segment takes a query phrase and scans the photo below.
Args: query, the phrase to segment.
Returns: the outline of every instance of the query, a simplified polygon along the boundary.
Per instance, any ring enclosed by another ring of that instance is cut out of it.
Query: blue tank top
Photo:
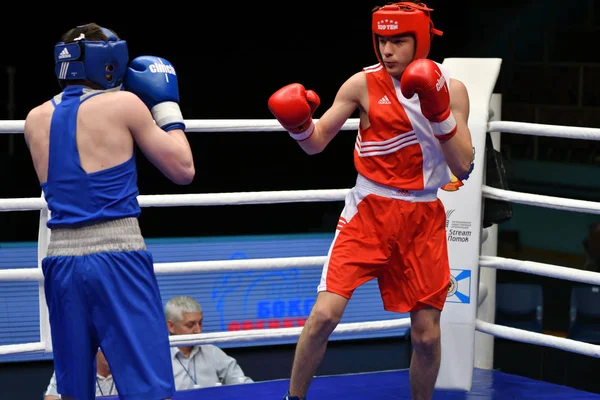
[[[83,86],[69,86],[60,94],[51,100],[55,107],[51,122],[49,138],[49,156],[47,181],[41,184],[51,215],[47,224],[48,228],[73,226],[129,217],[138,217],[141,211],[137,199],[139,192],[137,185],[137,172],[134,154],[128,161],[110,168],[88,174],[81,166],[76,140],[77,113],[82,102],[96,95],[104,93],[104,91],[90,89]]]

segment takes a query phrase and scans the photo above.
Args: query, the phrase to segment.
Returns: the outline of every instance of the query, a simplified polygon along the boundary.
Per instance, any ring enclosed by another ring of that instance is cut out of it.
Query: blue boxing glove
[[[149,56],[141,56],[136,58],[131,62],[124,79],[124,89],[137,95],[146,105],[150,110],[157,125],[161,128],[166,131],[177,129],[185,130],[185,123],[178,103],[179,101],[178,82],[176,72],[171,63],[164,59],[159,57]]]

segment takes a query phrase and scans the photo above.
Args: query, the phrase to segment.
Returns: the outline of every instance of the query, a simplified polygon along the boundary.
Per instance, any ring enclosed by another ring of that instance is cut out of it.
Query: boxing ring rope
[[[319,202],[342,201],[350,189],[322,189],[318,190],[302,190],[280,191],[214,193],[198,194],[154,195],[138,195],[138,201],[141,207],[171,207],[194,206],[241,205],[304,202]],[[15,198],[13,199],[0,199],[0,211],[27,211],[44,209],[47,205],[43,198]]]
[[[140,207],[201,206],[339,201],[343,200],[350,189],[333,189],[329,190],[313,190],[164,195],[139,195]],[[156,274],[167,274],[189,272],[255,270],[272,270],[293,267],[297,268],[322,266],[327,257],[293,257],[241,260],[206,261],[174,263],[155,263]],[[594,357],[600,357],[600,346],[494,324],[477,319],[475,327],[477,331],[506,339],[560,349]],[[573,281],[600,285],[600,274],[576,269],[526,261],[481,255],[479,259],[479,267],[510,270]],[[171,346],[200,344],[237,343],[275,338],[298,338],[302,328],[279,328],[270,330],[257,329],[241,331],[208,333],[170,337]],[[483,185],[483,197],[537,206],[578,212],[600,213],[600,203],[537,195],[493,188]],[[489,121],[488,132],[498,132],[592,140],[600,140],[600,129],[560,126],[504,121]],[[276,120],[188,120],[186,124],[188,132],[284,131]],[[45,224],[49,215],[44,198],[27,198],[0,199],[0,211],[23,211],[40,210],[40,233],[38,246],[39,262],[45,253],[44,247],[49,243]],[[409,317],[385,321],[339,324],[333,335],[350,332],[375,331],[408,327],[410,323]],[[38,281],[40,285],[40,304],[43,304],[43,277],[40,268],[0,270],[0,281],[21,280]],[[0,354],[34,352],[47,350],[48,333],[41,328],[41,342],[0,346]],[[24,121],[0,121],[0,133],[22,133]],[[350,119],[341,129],[346,130],[358,129],[358,119]],[[40,321],[45,316],[40,313]]]
[[[498,132],[537,136],[554,137],[574,139],[595,140],[600,140],[600,130],[595,128],[555,125],[532,123],[505,121],[490,121],[488,124],[488,130],[491,132]]]
[[[560,210],[585,213],[600,214],[600,203],[591,201],[578,200],[572,199],[541,195],[517,192],[495,188],[484,185],[482,189],[484,197],[497,200],[510,201],[516,203],[533,206],[542,207]]]
[[[600,346],[574,340],[510,327],[495,324],[476,319],[476,330],[497,337],[510,340],[515,340],[524,343],[539,345],[554,348],[592,357],[600,358]]]
[[[555,278],[575,282],[591,284],[600,286],[600,273],[559,266],[543,263],[529,261],[525,261],[499,257],[485,256],[483,255],[479,257],[479,266],[484,267],[507,270],[526,273],[541,276]]]
[[[318,190],[302,190],[280,191],[211,193],[203,194],[148,195],[138,195],[138,200],[141,207],[167,207],[200,206],[268,204],[303,202],[319,202],[342,201],[350,189],[322,189]],[[490,199],[510,201],[522,204],[576,212],[600,214],[600,203],[595,202],[532,194],[500,189],[484,185],[482,189],[485,197]],[[25,211],[42,210],[47,206],[43,198],[6,198],[0,200],[0,211]]]

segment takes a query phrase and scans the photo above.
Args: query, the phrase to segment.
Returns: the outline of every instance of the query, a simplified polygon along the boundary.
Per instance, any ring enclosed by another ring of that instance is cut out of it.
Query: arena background
[[[178,5],[172,2],[120,10],[115,7],[86,4],[67,9],[15,4],[4,12],[0,26],[3,39],[0,66],[0,118],[24,119],[29,109],[54,95],[58,88],[53,71],[52,46],[64,31],[80,23],[95,22],[113,29],[129,43],[131,57],[150,54],[171,60],[178,73],[182,111],[186,119],[256,119],[273,118],[265,105],[270,94],[287,83],[300,82],[320,95],[322,104],[315,114],[318,118],[331,103],[339,86],[353,73],[376,62],[370,36],[370,11],[376,1],[322,3],[308,1],[293,3],[274,2],[192,3]],[[430,1],[436,26],[445,36],[435,39],[429,58],[442,62],[445,57],[502,57],[503,65],[495,92],[503,94],[503,120],[597,127],[600,121],[600,54],[596,50],[600,32],[600,3],[594,0],[450,2]],[[352,158],[354,133],[342,131],[321,155],[308,156],[284,133],[189,133],[197,170],[195,181],[186,187],[174,186],[140,155],[138,162],[141,194],[204,193],[273,190],[349,188],[355,180]],[[334,231],[342,203],[311,203],[261,206],[145,208],[140,221],[147,239],[177,238],[234,237],[249,235],[327,234]],[[600,201],[599,146],[594,142],[506,134],[502,138],[502,148],[511,190]],[[586,260],[583,245],[589,224],[599,220],[594,216],[514,205],[514,218],[500,226],[498,255],[582,268]],[[600,383],[584,379],[580,372],[599,368],[597,360],[558,351],[496,339],[496,369],[600,392]],[[403,337],[333,342],[319,374],[408,367],[410,342]],[[0,135],[0,197],[36,197],[41,194],[22,135]],[[544,287],[543,331],[566,337],[569,329],[569,282],[499,270],[498,282],[537,282]],[[46,385],[52,370],[51,360],[0,363],[0,384],[8,398],[38,396]],[[230,348],[227,352],[238,358],[246,371],[258,380],[288,377],[294,345],[262,347]],[[37,240],[38,212],[9,212],[0,214],[0,248]],[[391,351],[398,357],[380,357]],[[510,353],[524,355],[516,360]],[[269,363],[257,361],[269,357]]]

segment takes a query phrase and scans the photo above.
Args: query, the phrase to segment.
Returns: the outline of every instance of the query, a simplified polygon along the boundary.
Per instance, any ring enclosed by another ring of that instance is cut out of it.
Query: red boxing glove
[[[300,84],[295,83],[286,86],[275,92],[268,100],[268,106],[270,111],[295,140],[305,140],[314,132],[314,124],[312,118],[313,113],[320,106],[320,100],[317,94],[311,90],[307,90]]]
[[[409,64],[402,75],[400,84],[403,95],[407,98],[411,98],[416,93],[419,97],[422,113],[432,124],[435,136],[440,140],[447,140],[454,136],[456,132],[456,122],[449,108],[450,102],[450,97],[447,83],[441,71],[436,63],[427,59],[419,59]]]

